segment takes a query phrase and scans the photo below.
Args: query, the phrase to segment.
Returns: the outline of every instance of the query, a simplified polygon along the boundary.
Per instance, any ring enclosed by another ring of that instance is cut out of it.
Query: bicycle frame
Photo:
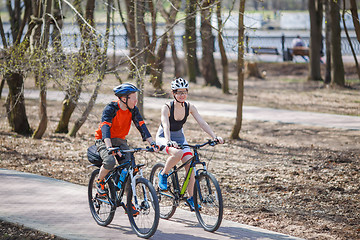
[[[197,148],[194,148],[193,151],[194,156],[188,160],[180,166],[179,167],[175,166],[173,168],[169,173],[168,176],[169,177],[174,174],[175,182],[174,190],[175,192],[175,196],[176,200],[183,199],[190,180],[191,175],[194,170],[196,177],[199,173],[199,171],[207,171],[206,167],[206,163],[200,161],[198,151],[197,153]],[[190,162],[190,166],[186,174],[186,176],[181,188],[180,189],[180,185],[178,175],[178,171],[186,166]],[[195,165],[197,164],[202,164],[204,168],[197,170],[196,171]],[[166,192],[162,193],[166,195]]]
[[[109,175],[105,178],[105,182],[112,181],[113,181],[113,185],[116,186],[115,177],[115,175],[118,171],[120,174],[120,169],[124,168],[124,166],[128,169],[127,174],[125,178],[124,183],[120,190],[116,191],[115,192],[116,196],[115,197],[115,203],[111,202],[109,203],[113,206],[117,206],[116,207],[122,206],[126,211],[126,207],[122,200],[126,187],[126,182],[127,182],[129,177],[130,177],[130,181],[135,202],[134,203],[135,207],[137,208],[139,207],[138,203],[135,189],[136,181],[139,178],[143,177],[143,172],[141,168],[145,164],[135,164],[135,159],[133,156],[134,152],[142,151],[144,150],[149,151],[148,149],[136,148],[135,149],[123,150],[118,149],[122,154],[128,152],[130,152],[132,156],[131,155],[131,160],[128,161],[119,165],[112,170]],[[111,198],[108,199],[111,201]],[[143,190],[146,191],[146,189]]]

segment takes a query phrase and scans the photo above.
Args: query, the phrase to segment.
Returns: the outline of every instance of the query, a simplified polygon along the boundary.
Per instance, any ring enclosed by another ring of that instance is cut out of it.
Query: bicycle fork
[[[144,206],[140,205],[139,204],[136,189],[136,180],[143,177],[143,173],[141,168],[140,170],[139,168],[135,170],[139,172],[135,176],[133,175],[134,169],[131,169],[129,173],[131,178],[131,185],[133,194],[134,202],[135,203],[133,203],[136,209],[139,210]],[[149,199],[148,200],[148,197],[147,190],[145,185],[142,185],[142,193],[144,198],[144,202],[147,203]],[[150,199],[153,203],[154,199]],[[152,197],[150,194],[150,198]]]

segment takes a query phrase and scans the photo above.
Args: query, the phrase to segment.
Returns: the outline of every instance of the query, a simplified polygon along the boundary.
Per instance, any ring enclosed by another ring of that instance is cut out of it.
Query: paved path
[[[98,226],[93,219],[88,207],[87,196],[87,187],[37,175],[9,170],[4,169],[0,169],[0,178],[2,187],[0,189],[1,202],[0,203],[0,219],[21,224],[41,231],[50,233],[68,239],[98,240],[115,239],[139,239],[132,230],[127,217],[124,213],[123,209],[119,208],[116,213],[113,222],[107,227]],[[223,221],[221,227],[214,233],[205,232],[198,223],[195,214],[178,208],[175,214],[170,220],[160,220],[158,229],[152,239],[177,240],[223,239],[280,240],[290,240],[301,239],[266,230],[229,221]]]
[[[244,106],[243,109],[243,119],[248,120],[255,120],[296,124],[334,128],[353,130],[360,130],[360,117],[356,116],[351,116],[319,113],[299,111],[295,111],[278,109]],[[236,116],[236,104],[225,104],[213,103],[209,106],[209,102],[195,101],[189,101],[194,104],[198,109],[201,115],[216,116],[235,118]],[[146,97],[145,100],[144,107],[150,109],[160,109],[162,105],[170,99]],[[49,100],[62,101],[64,97],[64,92],[58,91],[48,91],[47,98]],[[98,94],[97,103],[107,104],[109,102],[115,99],[113,95],[107,94]],[[25,98],[32,99],[37,99],[39,96],[39,90],[25,90]],[[90,96],[88,93],[83,93],[79,101],[82,102],[87,102]],[[4,95],[7,95],[9,89],[4,89]]]

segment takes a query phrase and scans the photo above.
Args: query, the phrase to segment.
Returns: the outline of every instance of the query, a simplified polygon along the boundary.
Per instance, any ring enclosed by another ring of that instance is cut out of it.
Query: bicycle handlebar
[[[218,140],[211,140],[209,139],[208,141],[202,144],[191,145],[189,144],[183,144],[178,146],[179,149],[184,149],[185,147],[189,147],[194,149],[198,149],[205,146],[206,145],[214,146],[220,143],[219,142]],[[164,147],[167,147],[163,145],[160,148],[161,151]]]
[[[140,148],[136,148],[125,150],[120,149],[120,147],[111,147],[113,148],[108,148],[108,153],[110,156],[113,152],[117,153],[116,152],[120,151],[121,154],[128,152],[137,152],[141,151],[154,152],[154,148],[152,147]]]
[[[186,144],[181,145],[178,147],[182,149],[186,147],[194,148],[198,149],[207,145],[214,146],[220,143],[219,142],[218,140],[213,141],[215,140],[208,140],[208,141],[202,144],[198,144],[194,145]]]

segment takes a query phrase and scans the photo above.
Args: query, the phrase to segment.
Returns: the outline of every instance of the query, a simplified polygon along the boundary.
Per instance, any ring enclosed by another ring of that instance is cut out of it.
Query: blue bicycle
[[[126,150],[122,150],[118,148],[111,148],[110,151],[119,151],[123,154],[126,152],[130,152],[132,156],[130,161],[124,162],[116,155],[119,165],[114,168],[105,178],[105,186],[108,190],[106,196],[100,196],[97,192],[96,185],[102,161],[94,145],[88,149],[88,158],[92,165],[98,167],[92,173],[89,181],[88,190],[88,198],[90,210],[93,217],[97,223],[102,226],[106,226],[111,223],[115,214],[116,208],[120,206],[124,208],[133,229],[139,237],[145,238],[149,238],[156,232],[159,221],[159,205],[156,192],[152,184],[146,179],[143,176],[142,168],[145,164],[136,164],[133,154],[140,151],[146,151],[153,152],[153,148],[137,148]],[[123,181],[119,184],[121,173],[125,172]],[[123,200],[123,197],[127,189],[126,205]]]

